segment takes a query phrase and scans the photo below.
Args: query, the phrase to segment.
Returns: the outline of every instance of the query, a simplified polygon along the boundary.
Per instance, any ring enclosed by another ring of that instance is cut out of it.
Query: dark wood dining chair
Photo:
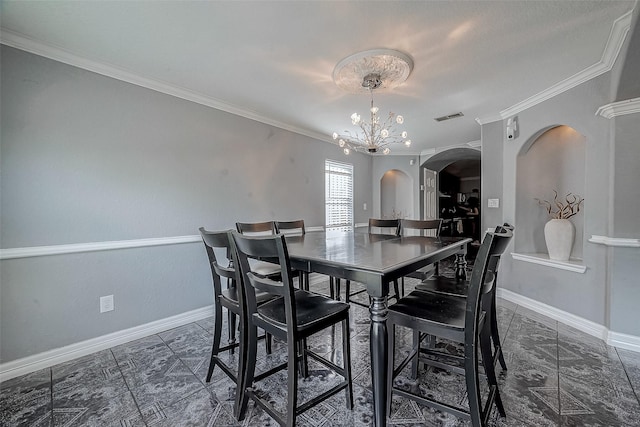
[[[507,366],[504,357],[498,328],[497,317],[497,310],[496,293],[499,261],[500,263],[501,254],[493,256],[490,261],[489,270],[494,273],[490,276],[495,282],[491,288],[488,297],[483,300],[487,306],[483,308],[487,315],[491,330],[491,335],[493,346],[493,362],[499,361],[503,370],[507,370]],[[436,275],[428,279],[417,285],[416,289],[432,292],[466,297],[468,290],[468,282],[448,278]],[[514,227],[508,223],[505,223],[501,226],[496,226],[495,231],[501,233],[507,231],[514,232]]]
[[[442,219],[424,220],[401,219],[398,232],[400,236],[408,236],[415,235],[420,236],[439,237],[442,224]],[[430,277],[439,273],[439,264],[437,261],[436,263],[422,268],[401,278],[401,289],[404,295],[405,289],[404,277],[408,277],[418,279],[422,281]]]
[[[370,239],[376,238],[377,236],[386,235],[398,236],[400,223],[400,219],[383,219],[369,218],[368,225],[368,232]],[[345,282],[345,301],[365,307],[369,307],[370,304],[364,304],[356,300],[353,300],[352,297],[366,292],[366,289],[362,289],[352,293],[351,290],[351,282],[347,279]],[[401,294],[399,290],[399,284],[397,279],[393,281],[395,295],[390,295],[390,298],[398,298]],[[336,279],[335,286],[337,299],[340,299],[341,289],[341,283],[339,279]]]
[[[306,232],[304,220],[295,220],[291,221],[276,221],[276,226],[278,231],[286,235],[304,235]],[[339,280],[333,277],[329,277],[329,294],[331,298],[336,299],[336,289],[339,285]],[[299,278],[303,290],[310,290],[309,273],[300,271]]]
[[[275,221],[263,221],[261,222],[236,222],[236,228],[239,233],[250,236],[271,235],[275,235],[278,233]],[[274,276],[280,274],[279,266],[270,262],[262,260],[254,260],[254,269],[258,274],[262,274],[264,276]]]
[[[233,232],[233,256],[242,276],[237,279],[241,282],[241,307],[245,312],[243,318],[247,320],[247,330],[246,351],[242,352],[246,369],[243,371],[240,390],[241,400],[238,419],[243,421],[250,398],[281,425],[294,426],[298,415],[322,402],[342,390],[346,390],[346,403],[349,410],[353,408],[353,398],[350,359],[349,305],[318,294],[294,288],[285,237],[281,234],[274,236],[262,236],[250,237]],[[256,340],[257,328],[261,328],[275,337],[287,343],[287,363],[265,373],[272,374],[287,367],[287,401],[285,413],[279,412],[257,388],[255,373],[256,359]],[[338,373],[344,380],[301,405],[297,403],[299,365],[296,361],[310,357],[326,367]],[[343,367],[339,366],[298,344],[314,334],[339,323],[342,325]],[[280,281],[266,278],[254,272],[249,261],[262,258],[277,259],[281,269]],[[266,292],[275,294],[280,297],[261,305],[257,305],[256,292]]]
[[[483,301],[488,295],[489,289],[495,285],[491,269],[491,260],[502,253],[513,235],[509,230],[487,233],[480,247],[469,282],[469,290],[465,299],[458,296],[415,290],[389,307],[387,322],[390,336],[387,388],[387,414],[391,409],[392,397],[393,393],[467,420],[475,427],[485,426],[494,404],[502,418],[506,416],[499,392],[492,355],[490,326]],[[395,386],[393,380],[410,362],[417,361],[459,374],[464,375],[468,401],[468,409],[437,400],[433,397],[420,395],[411,390],[406,390]],[[414,338],[412,349],[394,370],[395,334],[397,325],[412,329]],[[434,336],[463,344],[464,355],[460,356],[433,348],[421,349],[420,342],[428,336]],[[488,385],[488,390],[484,405],[481,397],[479,363],[479,349],[482,354],[482,362]]]
[[[300,219],[301,220],[283,221],[275,221],[276,231],[285,235],[305,235],[306,233],[305,225],[304,220]],[[301,270],[298,271],[299,288],[309,291],[309,273]]]
[[[231,238],[230,231],[209,231],[201,227],[199,229],[207,254],[212,276],[214,293],[214,328],[212,348],[206,382],[210,382],[216,364],[237,386],[239,376],[234,373],[242,371],[242,366],[232,368],[219,357],[220,353],[228,351],[233,354],[235,349],[241,344],[235,340],[236,322],[237,317],[241,316],[241,312],[236,277],[236,270],[232,261],[231,248]],[[222,330],[222,306],[227,310],[229,341],[227,346],[220,346]],[[261,292],[256,294],[256,304],[259,305],[275,297],[269,293]],[[240,321],[240,339],[241,343],[246,334],[244,322]],[[271,337],[266,335],[267,353],[271,353]],[[221,287],[223,279],[226,283],[226,288]],[[239,403],[237,399],[235,407]]]

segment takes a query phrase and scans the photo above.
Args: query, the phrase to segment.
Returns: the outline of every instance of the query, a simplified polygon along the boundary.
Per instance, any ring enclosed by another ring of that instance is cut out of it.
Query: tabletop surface
[[[416,261],[435,257],[453,247],[461,247],[472,240],[465,237],[427,237],[417,236],[399,237],[391,235],[376,235],[365,232],[339,231],[313,231],[300,236],[286,236],[288,250],[291,257],[303,260],[318,261],[337,266],[348,267],[356,266],[360,269],[383,273],[394,270]]]

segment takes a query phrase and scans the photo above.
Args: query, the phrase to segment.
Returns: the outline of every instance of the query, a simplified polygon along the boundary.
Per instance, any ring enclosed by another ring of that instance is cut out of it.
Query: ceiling
[[[412,148],[394,147],[392,154],[414,154],[437,147],[454,146],[480,140],[480,121],[491,121],[505,116],[514,106],[602,62],[615,21],[633,9],[635,1],[562,1],[391,1],[387,2],[281,1],[212,1],[206,2],[160,1],[2,1],[0,6],[3,43],[241,115],[330,142],[332,132],[349,128],[351,112],[367,112],[369,95],[343,93],[332,81],[333,68],[341,59],[360,51],[377,48],[397,49],[410,55],[415,66],[404,85],[374,95],[382,114],[389,110],[405,116],[405,127],[413,142]],[[437,123],[433,118],[461,111],[464,117]]]

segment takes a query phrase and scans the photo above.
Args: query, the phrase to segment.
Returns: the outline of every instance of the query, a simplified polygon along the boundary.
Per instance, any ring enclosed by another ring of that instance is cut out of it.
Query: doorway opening
[[[438,153],[423,162],[421,168],[424,189],[421,193],[421,216],[425,219],[441,218],[443,222],[441,236],[461,236],[473,238],[473,244],[468,247],[469,254],[473,256],[481,238],[481,218],[480,214],[481,188],[481,151],[470,148],[456,148]]]

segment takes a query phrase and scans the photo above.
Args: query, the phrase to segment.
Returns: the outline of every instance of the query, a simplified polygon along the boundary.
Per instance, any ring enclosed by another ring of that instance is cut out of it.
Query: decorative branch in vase
[[[575,227],[568,219],[579,213],[585,199],[575,194],[568,193],[563,200],[559,199],[557,191],[555,189],[553,203],[546,200],[534,199],[542,206],[544,206],[548,214],[551,219],[546,223],[544,228],[545,240],[550,260],[568,261],[570,256],[575,236]]]
[[[558,194],[556,190],[554,190],[554,196],[553,203],[546,200],[543,200],[536,198],[535,199],[539,204],[545,207],[551,219],[567,219],[575,215],[579,212],[584,199],[579,196],[569,193],[565,196],[564,201],[558,199]]]

